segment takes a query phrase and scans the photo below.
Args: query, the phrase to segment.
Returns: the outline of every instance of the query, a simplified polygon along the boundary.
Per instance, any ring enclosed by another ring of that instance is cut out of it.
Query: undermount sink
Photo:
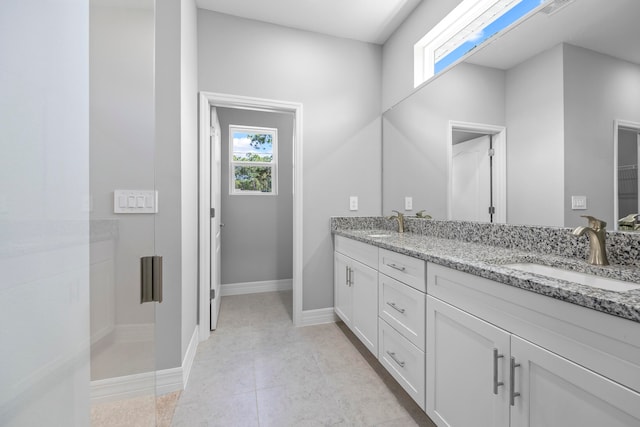
[[[534,263],[517,263],[515,264],[507,264],[506,267],[531,273],[590,286],[606,290],[618,292],[625,292],[633,290],[640,289],[640,284],[613,279],[595,275],[562,269]]]
[[[392,234],[380,233],[371,233],[373,234],[368,234],[367,237],[372,238],[381,238],[390,237],[391,235]]]

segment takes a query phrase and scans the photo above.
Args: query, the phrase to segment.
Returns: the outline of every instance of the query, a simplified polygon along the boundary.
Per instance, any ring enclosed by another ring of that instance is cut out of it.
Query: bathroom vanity
[[[335,312],[438,426],[640,426],[640,272],[636,265],[601,267],[588,266],[580,257],[556,255],[550,250],[537,252],[514,248],[515,233],[526,240],[521,227],[485,225],[498,228],[479,241],[491,242],[498,234],[504,245],[490,245],[441,237],[457,235],[455,228],[445,233],[445,228],[465,226],[461,222],[409,220],[409,232],[397,233],[384,220],[342,221],[334,218],[332,225],[335,241]],[[559,267],[609,279],[622,279],[627,286],[616,290],[600,288],[517,269],[523,263]],[[561,242],[567,229],[553,229]],[[536,243],[518,242],[525,247],[536,247]],[[575,247],[575,253],[582,254],[582,247]],[[613,254],[619,262],[625,255]]]

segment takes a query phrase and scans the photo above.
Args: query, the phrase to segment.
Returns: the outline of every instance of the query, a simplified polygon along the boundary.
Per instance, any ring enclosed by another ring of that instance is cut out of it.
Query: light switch
[[[139,208],[144,208],[145,206],[145,196],[141,195],[137,196],[136,197],[136,207]]]
[[[587,197],[585,196],[572,196],[571,200],[572,202],[572,210],[586,210],[587,208]]]
[[[158,192],[154,190],[114,190],[114,213],[138,214],[158,213]]]
[[[126,208],[127,206],[127,200],[126,196],[122,195],[121,195],[119,196],[118,197],[118,207],[121,208]]]
[[[132,208],[136,207],[136,200],[135,196],[131,195],[127,197],[127,207]]]
[[[406,198],[405,196],[405,210],[411,210],[413,209],[412,204],[412,197],[407,196]]]
[[[357,211],[358,209],[358,197],[356,196],[350,196],[350,203],[349,205],[350,211]]]

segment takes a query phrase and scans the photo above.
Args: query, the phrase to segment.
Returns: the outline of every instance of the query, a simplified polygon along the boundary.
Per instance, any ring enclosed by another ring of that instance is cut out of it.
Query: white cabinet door
[[[426,394],[426,412],[438,426],[463,427],[473,426],[482,427],[507,427],[509,423],[508,379],[510,336],[507,332],[435,298],[427,295],[427,321],[426,368],[427,387]]]
[[[344,322],[348,327],[352,328],[353,298],[353,294],[351,285],[349,280],[351,259],[337,252],[334,255],[334,311]]]
[[[640,426],[640,394],[618,384],[585,368],[518,337],[512,336],[511,354],[519,366],[515,367],[515,392],[521,394],[514,398],[514,404],[511,408],[511,427],[625,427]]]
[[[353,293],[353,306],[352,329],[355,334],[376,357],[378,356],[378,271],[356,261],[351,261],[351,272],[350,277]]]

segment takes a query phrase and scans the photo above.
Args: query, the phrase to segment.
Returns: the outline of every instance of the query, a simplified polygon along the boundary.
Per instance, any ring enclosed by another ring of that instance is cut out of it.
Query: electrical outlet
[[[572,205],[572,210],[586,210],[587,208],[587,197],[585,196],[573,196],[571,197]]]
[[[358,209],[358,197],[356,196],[350,196],[349,203],[349,209],[352,211],[357,211]]]
[[[406,198],[405,196],[405,210],[411,210],[413,209],[412,204],[412,197],[407,196]]]

